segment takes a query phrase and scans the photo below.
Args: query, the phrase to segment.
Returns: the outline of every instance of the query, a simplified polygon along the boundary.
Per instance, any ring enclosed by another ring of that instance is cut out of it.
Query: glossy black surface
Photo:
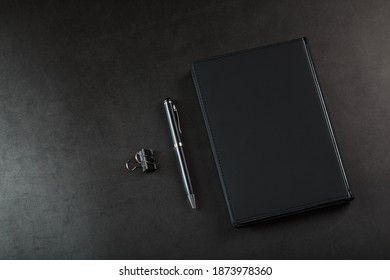
[[[389,142],[390,98],[390,2],[382,0],[280,1],[204,1],[43,1],[9,1],[0,2],[0,259],[161,258],[165,259],[196,258],[248,259],[301,258],[390,258],[390,202]],[[307,36],[348,175],[356,199],[349,205],[325,209],[238,229],[231,227],[201,112],[190,74],[191,63],[197,59]],[[167,95],[175,100],[179,109],[188,165],[197,199],[198,211],[192,211],[185,196],[161,102]],[[142,148],[153,149],[158,169],[152,173],[128,172],[124,163]]]

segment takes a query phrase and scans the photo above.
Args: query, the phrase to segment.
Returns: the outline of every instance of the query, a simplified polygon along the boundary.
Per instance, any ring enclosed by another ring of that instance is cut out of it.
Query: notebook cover
[[[226,201],[233,226],[240,226],[254,222],[352,200],[352,196],[321,91],[305,38],[300,38],[295,40],[218,56],[194,62],[192,66],[192,74]]]

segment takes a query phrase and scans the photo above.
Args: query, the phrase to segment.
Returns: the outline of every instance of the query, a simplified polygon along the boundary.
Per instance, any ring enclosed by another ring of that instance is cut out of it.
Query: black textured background
[[[390,78],[390,1],[358,1],[213,1],[199,0],[195,1],[0,1],[0,259],[172,259],[189,258],[301,259],[390,258],[390,173],[388,169],[390,158]],[[356,198],[350,205],[322,210],[240,229],[231,228],[217,173],[190,74],[190,65],[194,60],[224,53],[291,39],[303,36],[308,39],[351,186]],[[199,207],[199,211],[191,211],[181,183],[161,102],[166,95],[175,99],[180,110],[187,156]],[[141,148],[154,148],[160,170],[150,174],[125,172],[124,163]]]

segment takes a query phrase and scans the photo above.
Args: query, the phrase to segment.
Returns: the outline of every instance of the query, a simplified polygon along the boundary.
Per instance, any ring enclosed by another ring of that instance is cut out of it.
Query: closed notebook
[[[352,196],[326,108],[305,38],[295,40],[223,55],[193,62],[192,74],[224,194],[233,226],[240,226],[257,221],[274,218],[352,200]]]

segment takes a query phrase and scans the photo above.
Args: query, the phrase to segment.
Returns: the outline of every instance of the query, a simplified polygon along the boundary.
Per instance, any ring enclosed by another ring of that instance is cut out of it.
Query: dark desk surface
[[[0,259],[147,259],[216,258],[231,259],[390,258],[390,252],[390,144],[390,1],[311,1],[298,1],[147,1],[53,1],[1,1],[0,6],[0,236]],[[355,199],[350,205],[327,209],[239,229],[231,228],[217,173],[190,74],[190,65],[194,60],[214,55],[296,38],[303,36],[308,39]],[[199,211],[191,211],[181,183],[161,103],[165,96],[173,97],[182,111],[181,119],[187,151],[187,156],[199,207]],[[123,164],[141,148],[154,148],[159,168],[155,173],[127,172]]]

